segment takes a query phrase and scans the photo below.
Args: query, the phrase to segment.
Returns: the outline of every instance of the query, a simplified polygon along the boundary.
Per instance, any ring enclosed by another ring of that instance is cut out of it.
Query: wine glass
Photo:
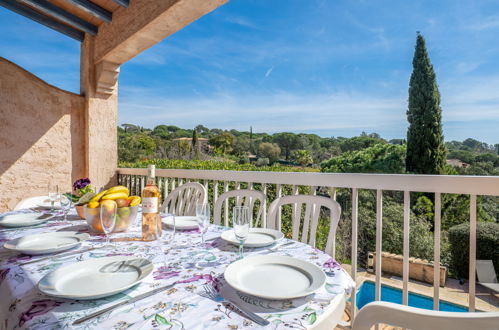
[[[50,200],[51,206],[50,212],[53,212],[54,210],[54,206],[55,202],[57,199],[59,191],[58,186],[59,185],[56,185],[49,183],[47,187],[49,200]]]
[[[204,244],[204,235],[208,229],[208,227],[210,223],[210,205],[207,203],[200,203],[196,204],[196,219],[200,233],[201,233],[201,244],[205,245]]]
[[[157,241],[160,246],[161,256],[162,254],[164,266],[167,267],[167,261],[166,257],[175,238],[175,214],[158,214],[158,221],[161,226],[162,222],[162,218],[168,219],[172,219],[171,223],[171,227],[165,228],[160,231],[160,235]]]
[[[72,203],[71,199],[66,196],[62,195],[59,198],[59,200],[60,206],[64,214],[64,221],[68,220],[67,219],[67,215],[70,209],[71,209]]]
[[[117,211],[117,207],[116,203],[113,204],[109,203],[100,207],[100,220],[103,232],[106,236],[106,245],[109,245],[110,241],[110,233],[114,230],[116,223]]]
[[[233,209],[233,223],[234,233],[236,238],[239,242],[239,259],[242,259],[244,257],[243,253],[243,249],[244,243],[247,238],[249,233],[250,223],[250,215],[249,208],[245,206],[235,206]]]

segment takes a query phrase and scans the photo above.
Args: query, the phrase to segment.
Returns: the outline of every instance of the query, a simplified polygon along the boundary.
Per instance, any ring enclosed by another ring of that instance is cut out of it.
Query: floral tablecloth
[[[246,256],[271,254],[292,256],[320,265],[327,275],[327,283],[321,290],[312,296],[295,300],[271,301],[249,296],[236,291],[225,283],[222,276],[226,266],[237,259],[237,248],[220,239],[220,233],[228,228],[212,225],[205,237],[209,240],[203,247],[200,243],[199,233],[195,231],[177,231],[171,244],[155,242],[127,241],[113,242],[111,247],[105,247],[105,236],[93,236],[78,249],[84,249],[90,246],[98,246],[95,250],[64,257],[55,256],[49,260],[19,266],[20,262],[41,257],[20,255],[2,248],[5,241],[28,234],[62,230],[87,230],[85,221],[62,221],[62,217],[57,216],[41,227],[21,229],[0,229],[0,329],[60,329],[64,328],[85,329],[150,329],[155,328],[178,329],[254,329],[262,327],[240,316],[223,303],[223,297],[231,297],[270,321],[269,329],[305,329],[315,324],[335,297],[349,293],[355,283],[333,258],[319,250],[298,242],[284,246],[272,252],[266,248],[246,249]],[[37,290],[36,285],[44,275],[61,265],[88,259],[116,255],[130,255],[147,258],[154,263],[154,271],[140,284],[122,293],[104,299],[85,301],[66,300],[48,297]],[[127,305],[74,327],[72,321],[123,300],[176,281],[176,285],[167,290],[133,304]],[[114,234],[112,238],[141,237],[138,224],[127,233]],[[210,286],[214,287],[216,291],[210,290]],[[27,210],[15,212],[31,212]]]

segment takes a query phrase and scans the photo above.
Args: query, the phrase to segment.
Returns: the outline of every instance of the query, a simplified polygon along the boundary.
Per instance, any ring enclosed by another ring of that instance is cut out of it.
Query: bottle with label
[[[155,183],[155,165],[149,165],[146,185],[142,192],[142,239],[146,241],[152,241],[161,237],[161,219],[159,215],[160,205],[160,192]]]

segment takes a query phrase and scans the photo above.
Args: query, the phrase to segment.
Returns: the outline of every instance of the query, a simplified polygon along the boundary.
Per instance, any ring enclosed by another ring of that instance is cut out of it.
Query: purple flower
[[[326,261],[323,265],[324,268],[336,268],[340,269],[341,267],[341,266],[334,258],[330,258],[330,259]]]
[[[205,274],[199,275],[201,274],[196,274],[192,276],[192,277],[185,280],[180,281],[177,283],[188,283],[197,281],[203,279],[207,281],[207,283],[212,283],[214,280],[211,274]]]
[[[166,267],[161,267],[154,271],[153,273],[153,277],[155,280],[168,279],[172,277],[178,276],[181,273],[177,271],[170,271],[170,269]]]
[[[37,316],[42,315],[50,311],[54,308],[59,306],[63,303],[48,299],[44,299],[42,300],[34,301],[29,309],[21,314],[19,320],[19,326],[22,327],[24,323],[32,319]]]
[[[83,179],[76,180],[73,184],[73,190],[75,190],[76,191],[84,188],[91,183],[89,179],[90,178],[81,178]]]

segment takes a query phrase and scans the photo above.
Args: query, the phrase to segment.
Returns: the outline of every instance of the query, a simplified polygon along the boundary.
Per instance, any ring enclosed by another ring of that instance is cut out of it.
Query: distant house
[[[447,162],[447,164],[454,167],[465,168],[469,167],[471,165],[469,164],[464,162],[458,159],[448,159]]]

